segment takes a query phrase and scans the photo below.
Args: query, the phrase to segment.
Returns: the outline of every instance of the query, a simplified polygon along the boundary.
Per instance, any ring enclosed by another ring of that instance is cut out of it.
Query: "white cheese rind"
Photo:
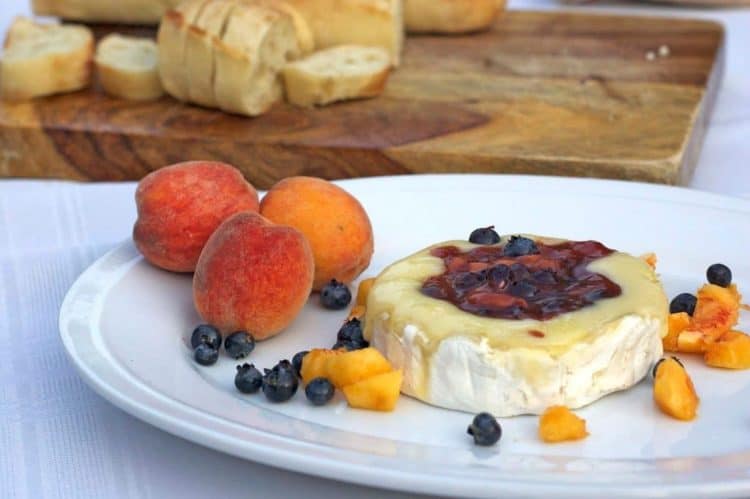
[[[469,412],[487,411],[499,417],[541,413],[551,405],[564,405],[571,408],[584,406],[610,393],[631,387],[646,375],[653,364],[662,354],[661,336],[664,324],[659,319],[628,315],[607,325],[594,335],[591,342],[579,342],[557,356],[542,348],[493,349],[486,340],[476,340],[459,332],[440,341],[439,345],[429,345],[429,336],[414,325],[407,325],[401,332],[389,329],[389,316],[385,314],[375,319],[372,335],[372,344],[384,353],[395,366],[404,370],[403,392],[437,406]]]

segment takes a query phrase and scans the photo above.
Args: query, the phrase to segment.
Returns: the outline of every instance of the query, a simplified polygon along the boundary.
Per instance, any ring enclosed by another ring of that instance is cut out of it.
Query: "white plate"
[[[395,413],[385,414],[348,409],[339,394],[331,405],[318,409],[308,405],[301,390],[289,404],[268,404],[262,395],[243,396],[232,387],[236,362],[222,355],[218,364],[207,368],[194,364],[186,341],[199,319],[192,306],[190,277],[160,271],[144,262],[129,242],[94,263],[69,290],[60,314],[61,335],[68,353],[85,380],[104,397],[133,415],[174,434],[233,455],[300,472],[380,487],[456,496],[601,497],[629,497],[746,496],[750,495],[750,372],[729,372],[707,368],[697,359],[684,358],[702,400],[698,419],[690,424],[669,419],[654,408],[649,380],[577,412],[588,420],[589,438],[575,443],[544,445],[536,439],[537,417],[502,419],[503,439],[495,448],[476,448],[464,432],[473,415],[439,409],[402,396]],[[677,188],[621,182],[520,176],[454,175],[381,178],[347,181],[340,183],[363,203],[372,218],[376,237],[375,258],[364,276],[372,276],[389,263],[435,241],[466,237],[473,228],[493,224],[503,233],[531,232],[577,239],[592,238],[633,254],[655,251],[668,294],[694,290],[703,282],[705,266],[720,260],[731,266],[740,287],[750,288],[750,202]],[[346,312],[324,311],[313,298],[288,332],[258,345],[250,360],[260,367],[270,367],[278,360],[310,347],[330,347]]]

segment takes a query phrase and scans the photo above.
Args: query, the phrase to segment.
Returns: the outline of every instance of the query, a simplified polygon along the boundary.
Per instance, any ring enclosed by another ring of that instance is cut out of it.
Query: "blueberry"
[[[362,342],[364,340],[361,322],[358,318],[352,318],[344,323],[337,333],[337,340],[345,342]]]
[[[288,360],[282,360],[270,370],[267,369],[262,381],[262,390],[268,400],[272,402],[283,402],[289,400],[297,391],[299,382],[292,365]]]
[[[507,257],[515,257],[540,253],[534,241],[528,238],[521,236],[511,236],[510,240],[506,244],[503,249],[503,255]]]
[[[228,355],[235,359],[240,359],[244,358],[254,350],[255,346],[255,340],[252,335],[244,331],[237,331],[228,336],[225,340],[224,345],[226,351]]]
[[[689,293],[681,293],[672,300],[670,304],[670,313],[687,312],[691,316],[693,315],[697,301],[697,298],[693,295]]]
[[[731,284],[732,278],[732,273],[729,267],[719,262],[708,267],[706,274],[709,283],[723,287],[727,287]]]
[[[490,226],[483,228],[479,228],[472,231],[469,237],[469,242],[477,244],[487,245],[491,245],[500,242],[500,237],[496,231],[494,230],[494,226]]]
[[[510,267],[504,264],[496,265],[489,269],[488,274],[488,278],[491,283],[495,286],[500,288],[504,288],[507,284],[510,277]]]
[[[308,351],[300,351],[294,355],[292,359],[292,363],[294,370],[298,377],[301,376],[301,371],[303,360]]]
[[[339,310],[348,306],[351,301],[352,296],[350,291],[346,285],[334,279],[324,286],[321,292],[321,303],[326,309]]]
[[[662,358],[656,362],[653,367],[651,373],[653,379],[654,377],[655,379],[658,368],[663,361],[667,359],[666,358]],[[675,356],[671,356],[671,358],[677,362],[678,364],[684,368],[684,366],[680,360],[676,357]]]
[[[530,298],[534,296],[539,290],[532,284],[526,281],[521,281],[519,282],[515,282],[511,284],[508,290],[510,294],[517,297],[526,298]]]
[[[217,328],[207,324],[203,324],[196,327],[192,333],[191,340],[191,345],[193,349],[197,348],[200,344],[204,343],[217,350],[220,348],[222,340],[221,335]]]
[[[262,385],[263,376],[259,370],[252,364],[246,363],[240,366],[237,366],[237,371],[234,382],[236,387],[240,392],[249,394],[258,392]]]
[[[500,440],[502,433],[501,427],[495,418],[487,412],[483,412],[476,415],[471,424],[467,429],[467,433],[473,436],[475,445],[486,446],[492,446]]]
[[[455,275],[453,282],[454,287],[459,291],[463,291],[468,290],[475,287],[479,285],[483,282],[485,278],[483,274],[476,272],[462,272]]]
[[[211,347],[210,345],[204,343],[197,346],[194,351],[194,358],[197,363],[201,365],[208,366],[214,364],[218,359],[219,354],[217,349]]]
[[[326,404],[333,398],[335,391],[333,384],[326,378],[318,377],[310,381],[305,388],[305,394],[308,400],[315,406],[321,406]]]

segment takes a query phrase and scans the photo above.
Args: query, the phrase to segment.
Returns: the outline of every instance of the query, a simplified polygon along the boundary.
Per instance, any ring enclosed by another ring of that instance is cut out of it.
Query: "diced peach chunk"
[[[375,278],[368,278],[364,279],[359,283],[358,288],[356,300],[356,305],[366,306],[369,293],[371,288],[375,281]]]
[[[689,315],[685,312],[671,313],[668,318],[668,333],[662,340],[664,351],[678,352],[678,345],[677,341],[679,334],[689,326],[691,320]]]
[[[402,380],[402,371],[399,369],[372,376],[352,384],[343,387],[342,390],[346,398],[348,403],[351,407],[379,411],[393,411],[399,397]]]
[[[319,377],[328,377],[326,367],[327,359],[337,356],[342,355],[345,351],[322,349],[313,349],[304,356],[300,373],[304,383],[307,383],[313,379]]]
[[[741,298],[734,284],[726,288],[712,284],[706,284],[697,292],[697,302],[691,323],[690,329],[702,332],[708,338],[715,341],[737,323],[738,319]]]
[[[704,355],[704,360],[709,366],[730,369],[750,369],[750,336],[744,333],[737,331],[729,331],[722,336],[719,341],[709,345],[707,350]]]
[[[676,351],[684,353],[702,353],[706,351],[708,345],[712,343],[711,339],[699,331],[689,330],[680,332],[677,338],[677,349]]]
[[[664,358],[657,367],[653,388],[653,395],[655,402],[662,412],[674,418],[687,421],[695,418],[699,401],[692,381],[683,366],[676,360],[672,358]]]
[[[539,436],[542,441],[549,443],[553,443],[583,439],[588,435],[586,428],[586,421],[579,417],[564,406],[551,406],[544,412],[540,418],[539,429]]]
[[[338,389],[360,381],[392,370],[392,366],[384,356],[374,348],[370,347],[363,349],[344,352],[336,356],[331,356],[326,359],[325,371],[328,378]]]

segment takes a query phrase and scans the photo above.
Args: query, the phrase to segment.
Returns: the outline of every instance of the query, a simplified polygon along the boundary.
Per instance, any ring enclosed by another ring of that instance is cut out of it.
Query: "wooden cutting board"
[[[371,100],[343,103],[319,109],[300,109],[281,103],[264,116],[251,119],[186,105],[166,97],[157,102],[135,103],[109,98],[96,89],[18,104],[0,103],[0,175],[100,180],[136,179],[164,165],[190,159],[219,159],[238,166],[258,188],[266,188],[282,177],[302,174],[332,178],[428,172],[507,172],[601,177],[685,184],[695,168],[723,68],[723,30],[719,24],[703,21],[511,11],[490,32],[465,37],[412,36],[407,42],[402,66],[392,74],[385,95]],[[650,59],[663,46],[668,47],[670,56]]]

